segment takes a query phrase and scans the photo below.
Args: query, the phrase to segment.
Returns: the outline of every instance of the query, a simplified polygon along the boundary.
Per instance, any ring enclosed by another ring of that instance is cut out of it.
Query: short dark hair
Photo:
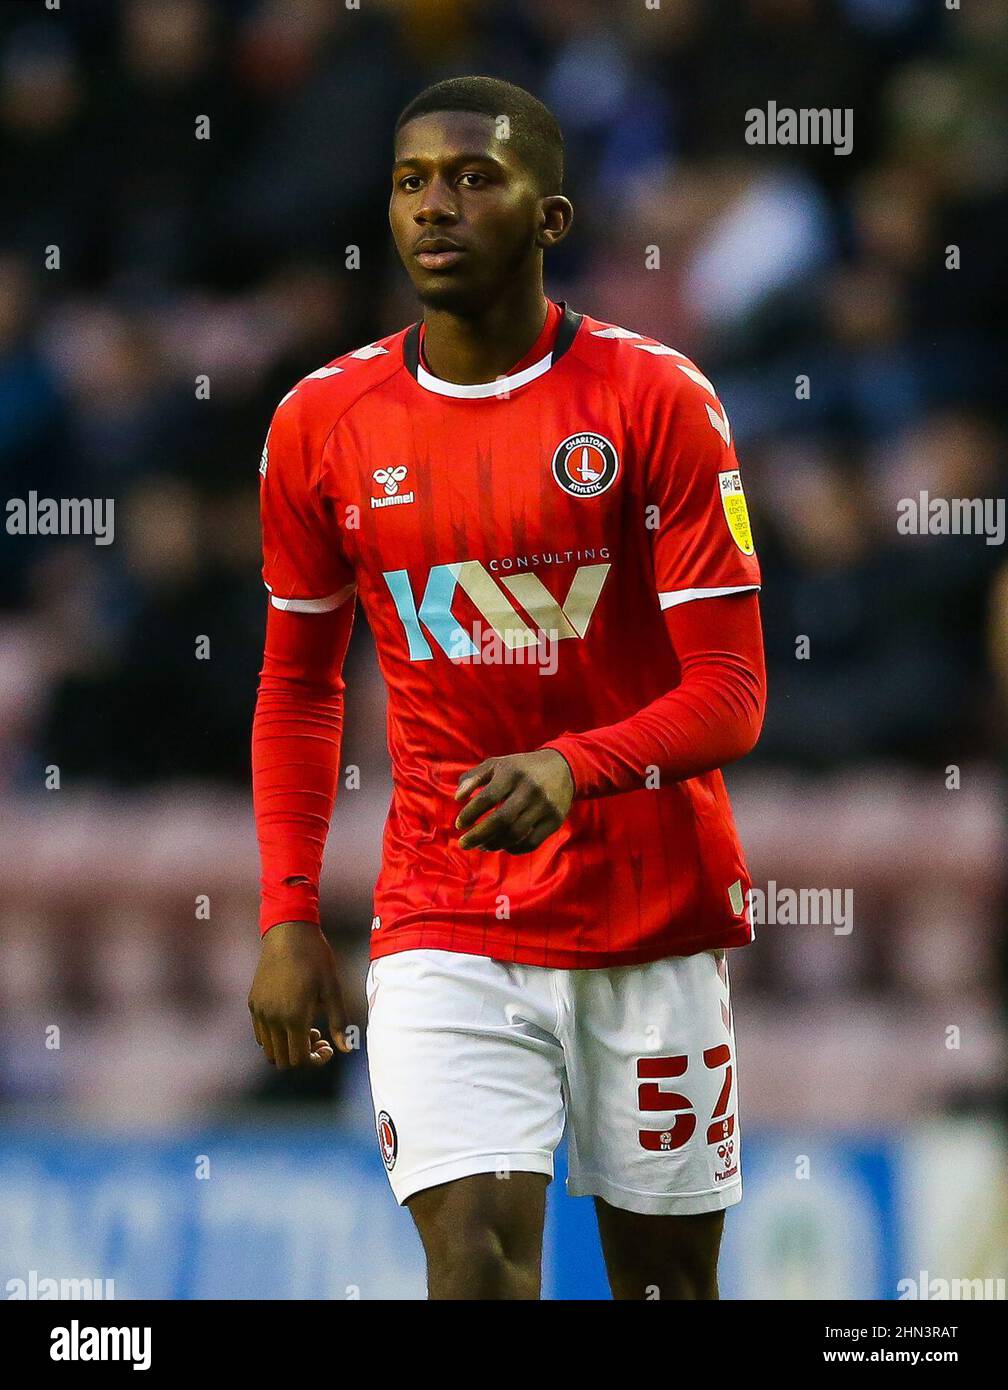
[[[564,168],[564,141],[558,122],[547,106],[524,88],[501,79],[484,76],[464,76],[444,80],[423,89],[400,113],[395,126],[395,135],[409,121],[423,114],[451,110],[482,113],[495,118],[505,115],[510,125],[510,141],[524,164],[533,175],[542,195],[559,194],[562,190]]]

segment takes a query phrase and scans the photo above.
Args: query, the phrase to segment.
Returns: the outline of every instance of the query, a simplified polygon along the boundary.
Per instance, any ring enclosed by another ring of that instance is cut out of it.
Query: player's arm
[[[701,613],[699,604],[686,604],[666,612],[666,624],[681,667],[680,684],[622,722],[576,734],[566,734],[534,752],[489,759],[464,775],[456,794],[458,800],[470,798],[457,819],[461,847],[524,853],[536,848],[564,822],[573,799],[617,794],[694,777],[743,757],[755,745],[762,725],[765,703],[765,678],[758,597],[751,592],[712,599],[717,614]]]
[[[346,1017],[335,958],[319,924],[319,884],[323,854],[338,782],[343,715],[343,665],[352,627],[354,606],[352,577],[340,555],[332,518],[321,495],[310,440],[297,409],[279,408],[268,437],[261,497],[265,580],[270,590],[264,656],[253,723],[252,752],[253,797],[262,871],[260,924],[262,939],[260,959],[248,1000],[255,1036],[269,1061],[281,1067],[328,1063],[335,1047],[348,1051],[344,1033]],[[323,1017],[327,1020],[331,1044],[312,1023]]]
[[[761,731],[765,709],[766,687],[761,624],[756,592],[733,595],[686,603],[664,612],[666,625],[682,674],[677,686],[629,718],[611,726],[563,736],[547,745],[563,756],[570,769],[576,797],[599,797],[690,778],[735,762],[753,749]]]
[[[648,460],[649,534],[657,594],[681,673],[677,686],[618,724],[584,731],[566,732],[537,752],[487,760],[461,778],[456,797],[469,800],[457,820],[464,848],[502,849],[518,854],[535,848],[564,821],[573,800],[638,790],[664,780],[683,780],[725,765],[749,753],[759,736],[765,708],[765,672],[757,593],[760,579],[726,415],[707,380],[686,359],[686,381],[673,377],[674,391],[653,388],[641,411]]]

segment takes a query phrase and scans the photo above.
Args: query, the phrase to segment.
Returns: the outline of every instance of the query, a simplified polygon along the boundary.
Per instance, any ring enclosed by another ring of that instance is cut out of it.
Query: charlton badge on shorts
[[[396,1161],[398,1144],[397,1133],[393,1122],[388,1112],[382,1110],[377,1117],[377,1132],[383,1160],[387,1170],[391,1171]]]
[[[592,497],[605,492],[615,480],[618,470],[618,456],[614,445],[606,438],[593,432],[583,432],[569,436],[558,445],[553,456],[552,469],[555,480],[568,493],[577,497]]]

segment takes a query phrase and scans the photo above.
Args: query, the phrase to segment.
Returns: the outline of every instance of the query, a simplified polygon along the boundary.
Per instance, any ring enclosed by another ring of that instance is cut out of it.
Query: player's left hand
[[[554,749],[543,749],[526,753],[489,758],[461,775],[455,794],[456,801],[469,799],[456,820],[456,827],[464,832],[458,843],[462,849],[500,850],[513,854],[523,854],[533,851],[566,820],[574,794],[573,779],[566,760]]]

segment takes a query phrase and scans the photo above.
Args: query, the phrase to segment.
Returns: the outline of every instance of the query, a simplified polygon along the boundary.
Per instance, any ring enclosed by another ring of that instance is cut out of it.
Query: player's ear
[[[537,243],[545,249],[557,244],[567,235],[573,218],[573,207],[568,199],[560,195],[551,195],[540,200],[539,229],[537,236]]]

